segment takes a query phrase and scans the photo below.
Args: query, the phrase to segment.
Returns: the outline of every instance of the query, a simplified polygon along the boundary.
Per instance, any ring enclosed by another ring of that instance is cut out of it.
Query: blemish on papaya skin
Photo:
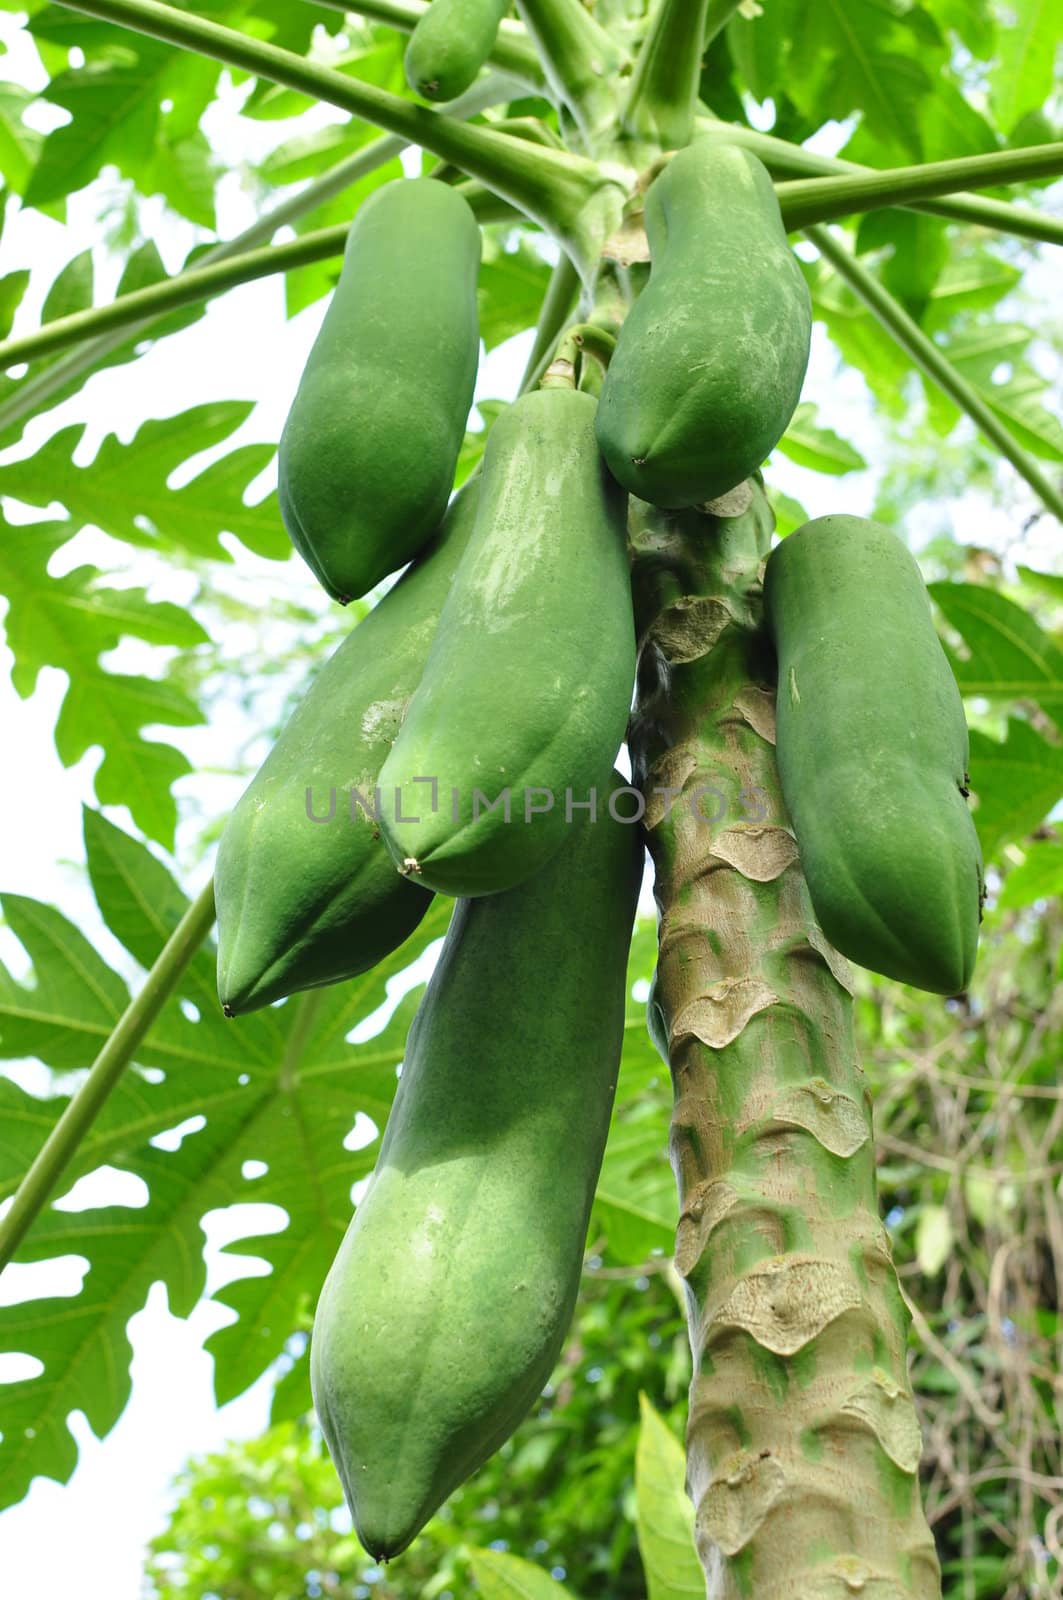
[[[789,673],[789,687],[791,703],[796,704],[800,702],[800,695],[797,683],[796,672],[792,666]]]

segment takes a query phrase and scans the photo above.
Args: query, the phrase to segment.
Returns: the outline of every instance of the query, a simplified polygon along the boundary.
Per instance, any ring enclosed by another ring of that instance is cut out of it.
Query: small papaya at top
[[[968,987],[976,957],[983,884],[981,850],[966,800],[969,740],[960,693],[933,624],[929,598],[917,562],[890,528],[854,516],[835,515],[814,519],[782,542],[767,561],[764,586],[766,612],[778,659],[777,755],[781,781],[814,911],[827,937],[843,954],[866,968],[921,989],[952,996]]]
[[[430,906],[432,894],[397,874],[380,832],[378,776],[421,675],[443,603],[474,523],[478,478],[459,490],[434,541],[349,635],[320,670],[228,820],[220,842],[215,866],[219,998],[228,1016],[246,1013],[296,992],[349,978],[374,966],[408,937]]]
[[[474,389],[479,349],[477,285],[481,240],[475,217],[460,193],[430,178],[389,182],[361,205],[349,232],[340,278],[310,354],[279,443],[278,491],[281,513],[291,539],[331,597],[343,603],[360,596],[412,559],[433,534],[446,508]]]
[[[593,804],[624,736],[634,683],[635,635],[626,535],[626,496],[608,472],[594,443],[594,397],[572,389],[549,387],[523,395],[498,418],[487,439],[475,527],[445,604],[423,675],[380,776],[385,836],[397,866],[430,889],[457,896],[488,894],[514,887],[541,868],[570,833],[574,808]]]
[[[501,21],[509,9],[509,0],[432,0],[428,10],[419,20],[412,33],[405,55],[406,79],[413,91],[429,101],[444,102],[454,99],[469,88],[492,51]]]
[[[808,362],[811,328],[811,298],[798,262],[788,245],[777,198],[767,169],[748,150],[701,139],[677,153],[647,189],[644,218],[651,258],[650,278],[622,326],[601,393],[597,424],[598,443],[614,475],[634,496],[671,510],[704,503],[728,492],[757,469],[784,433],[798,402]]]

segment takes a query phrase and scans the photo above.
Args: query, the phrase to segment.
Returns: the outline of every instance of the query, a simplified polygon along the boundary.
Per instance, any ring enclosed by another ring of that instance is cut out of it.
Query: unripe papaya
[[[469,204],[449,186],[429,179],[396,180],[377,191],[358,209],[347,241],[341,275],[306,366],[279,443],[278,501],[290,538],[329,594],[345,604],[408,562],[433,534],[445,510],[473,394],[479,350],[477,299],[480,233]]]
[[[623,324],[601,393],[597,427],[599,445],[614,475],[633,495],[667,509],[698,505],[719,497],[749,476],[777,444],[796,409],[808,362],[811,326],[811,299],[797,259],[789,248],[770,175],[748,150],[702,139],[678,152],[650,185],[645,200],[645,226],[652,261],[649,280]]]
[[[498,419],[488,437],[476,523],[465,557],[451,588],[421,681],[380,777],[385,835],[397,864],[440,893],[474,895],[508,889],[533,874],[562,845],[573,813],[606,778],[624,734],[634,680],[635,640],[625,529],[626,497],[604,469],[594,438],[595,401],[587,393],[549,387],[523,396]]]
[[[623,1038],[627,956],[641,873],[642,849],[637,825],[616,821],[604,806],[597,821],[574,821],[564,847],[538,876],[509,893],[458,903],[435,971],[409,1033],[403,1069],[373,1177],[328,1274],[315,1314],[309,1361],[315,1408],[363,1545],[379,1560],[403,1550],[445,1498],[502,1444],[534,1404],[556,1361],[576,1300],[589,1215],[606,1139]],[[623,786],[615,772],[606,789]]]
[[[493,49],[501,20],[509,10],[509,0],[433,0],[428,11],[422,15],[412,33],[405,55],[405,69],[409,86],[426,100],[443,102],[456,98],[471,85]]]
[[[219,945],[218,982],[220,1000],[229,1015],[257,1009],[293,992],[344,979],[369,969],[405,939],[427,911],[431,894],[398,876],[381,836],[375,784],[423,667],[446,593],[474,523],[477,479],[458,492],[436,540],[352,632],[322,668],[228,820],[218,850],[215,877]]]
[[[778,658],[777,751],[781,780],[813,906],[825,934],[844,955],[874,971],[933,993],[954,994],[967,988],[975,961],[982,894],[982,864],[978,838],[966,803],[968,738],[961,697],[933,624],[930,602],[917,562],[892,530],[857,517],[836,515],[810,521],[781,544],[767,560],[764,591],[767,615]]]

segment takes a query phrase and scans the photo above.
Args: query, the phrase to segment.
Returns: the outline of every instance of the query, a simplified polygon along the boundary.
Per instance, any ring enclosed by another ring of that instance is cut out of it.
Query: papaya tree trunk
[[[696,1509],[696,1537],[712,1600],[939,1600],[941,1575],[917,1485],[921,1440],[906,1365],[907,1316],[877,1204],[871,1110],[854,1039],[850,970],[816,925],[781,796],[774,756],[773,663],[761,623],[761,577],[773,521],[760,481],[750,480],[716,516],[638,508],[632,530],[642,651],[631,747],[656,874],[661,946],[650,1011],[658,1047],[667,1052],[675,1092],[670,1147],[681,1202],[675,1262],[685,1285],[694,1366],[688,1429],[688,1484]]]

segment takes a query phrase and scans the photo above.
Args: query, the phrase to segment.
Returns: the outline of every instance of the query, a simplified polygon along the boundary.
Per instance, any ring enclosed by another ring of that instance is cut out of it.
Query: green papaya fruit
[[[295,546],[332,597],[346,604],[407,563],[432,536],[446,507],[474,389],[479,349],[477,298],[480,233],[469,204],[451,187],[429,179],[392,181],[369,197],[357,211],[347,242],[340,278],[310,355],[279,442],[278,493],[282,517]]]
[[[627,958],[643,854],[638,825],[615,820],[605,806],[597,821],[576,820],[564,847],[538,876],[508,893],[458,903],[435,971],[409,1033],[401,1078],[372,1179],[334,1260],[318,1302],[311,1341],[310,1369],[315,1408],[363,1545],[379,1560],[403,1550],[446,1497],[503,1443],[534,1403],[553,1369],[575,1305],[588,1222],[608,1129],[623,1039]],[[624,784],[614,772],[607,791]]]
[[[789,247],[770,175],[753,154],[737,147],[701,139],[680,151],[651,183],[645,200],[645,227],[651,254],[650,277],[622,326],[601,394],[597,427],[599,445],[614,475],[633,495],[663,508],[680,508],[715,500],[748,477],[778,443],[796,408],[807,367],[811,327],[811,298],[798,262]]]
[[[594,442],[594,399],[571,389],[550,388],[526,394],[499,417],[488,438],[475,529],[442,615],[418,690],[380,776],[385,837],[398,865],[426,886],[451,895],[475,895],[509,889],[537,870],[563,844],[574,811],[606,779],[625,731],[634,678],[635,642],[625,529],[626,497],[606,472]]]
[[[764,590],[767,615],[778,658],[777,751],[781,780],[814,910],[828,938],[844,955],[874,971],[927,991],[953,995],[967,988],[975,963],[982,895],[982,863],[977,835],[966,803],[968,738],[961,697],[933,624],[930,602],[918,565],[902,541],[890,529],[857,517],[836,515],[810,521],[779,545],[767,561]]]
[[[220,842],[214,874],[218,920],[218,984],[220,1000],[229,1015],[255,1010],[291,993],[350,977],[371,967],[411,934],[430,904],[431,893],[398,875],[381,837],[375,784],[422,670],[445,597],[474,523],[478,479],[457,494],[434,542],[348,636],[318,674],[229,818]]]
[[[500,24],[509,9],[509,0],[434,0],[415,26],[406,50],[405,65],[407,81],[414,92],[431,101],[445,102],[457,98],[471,85],[493,49]]]

